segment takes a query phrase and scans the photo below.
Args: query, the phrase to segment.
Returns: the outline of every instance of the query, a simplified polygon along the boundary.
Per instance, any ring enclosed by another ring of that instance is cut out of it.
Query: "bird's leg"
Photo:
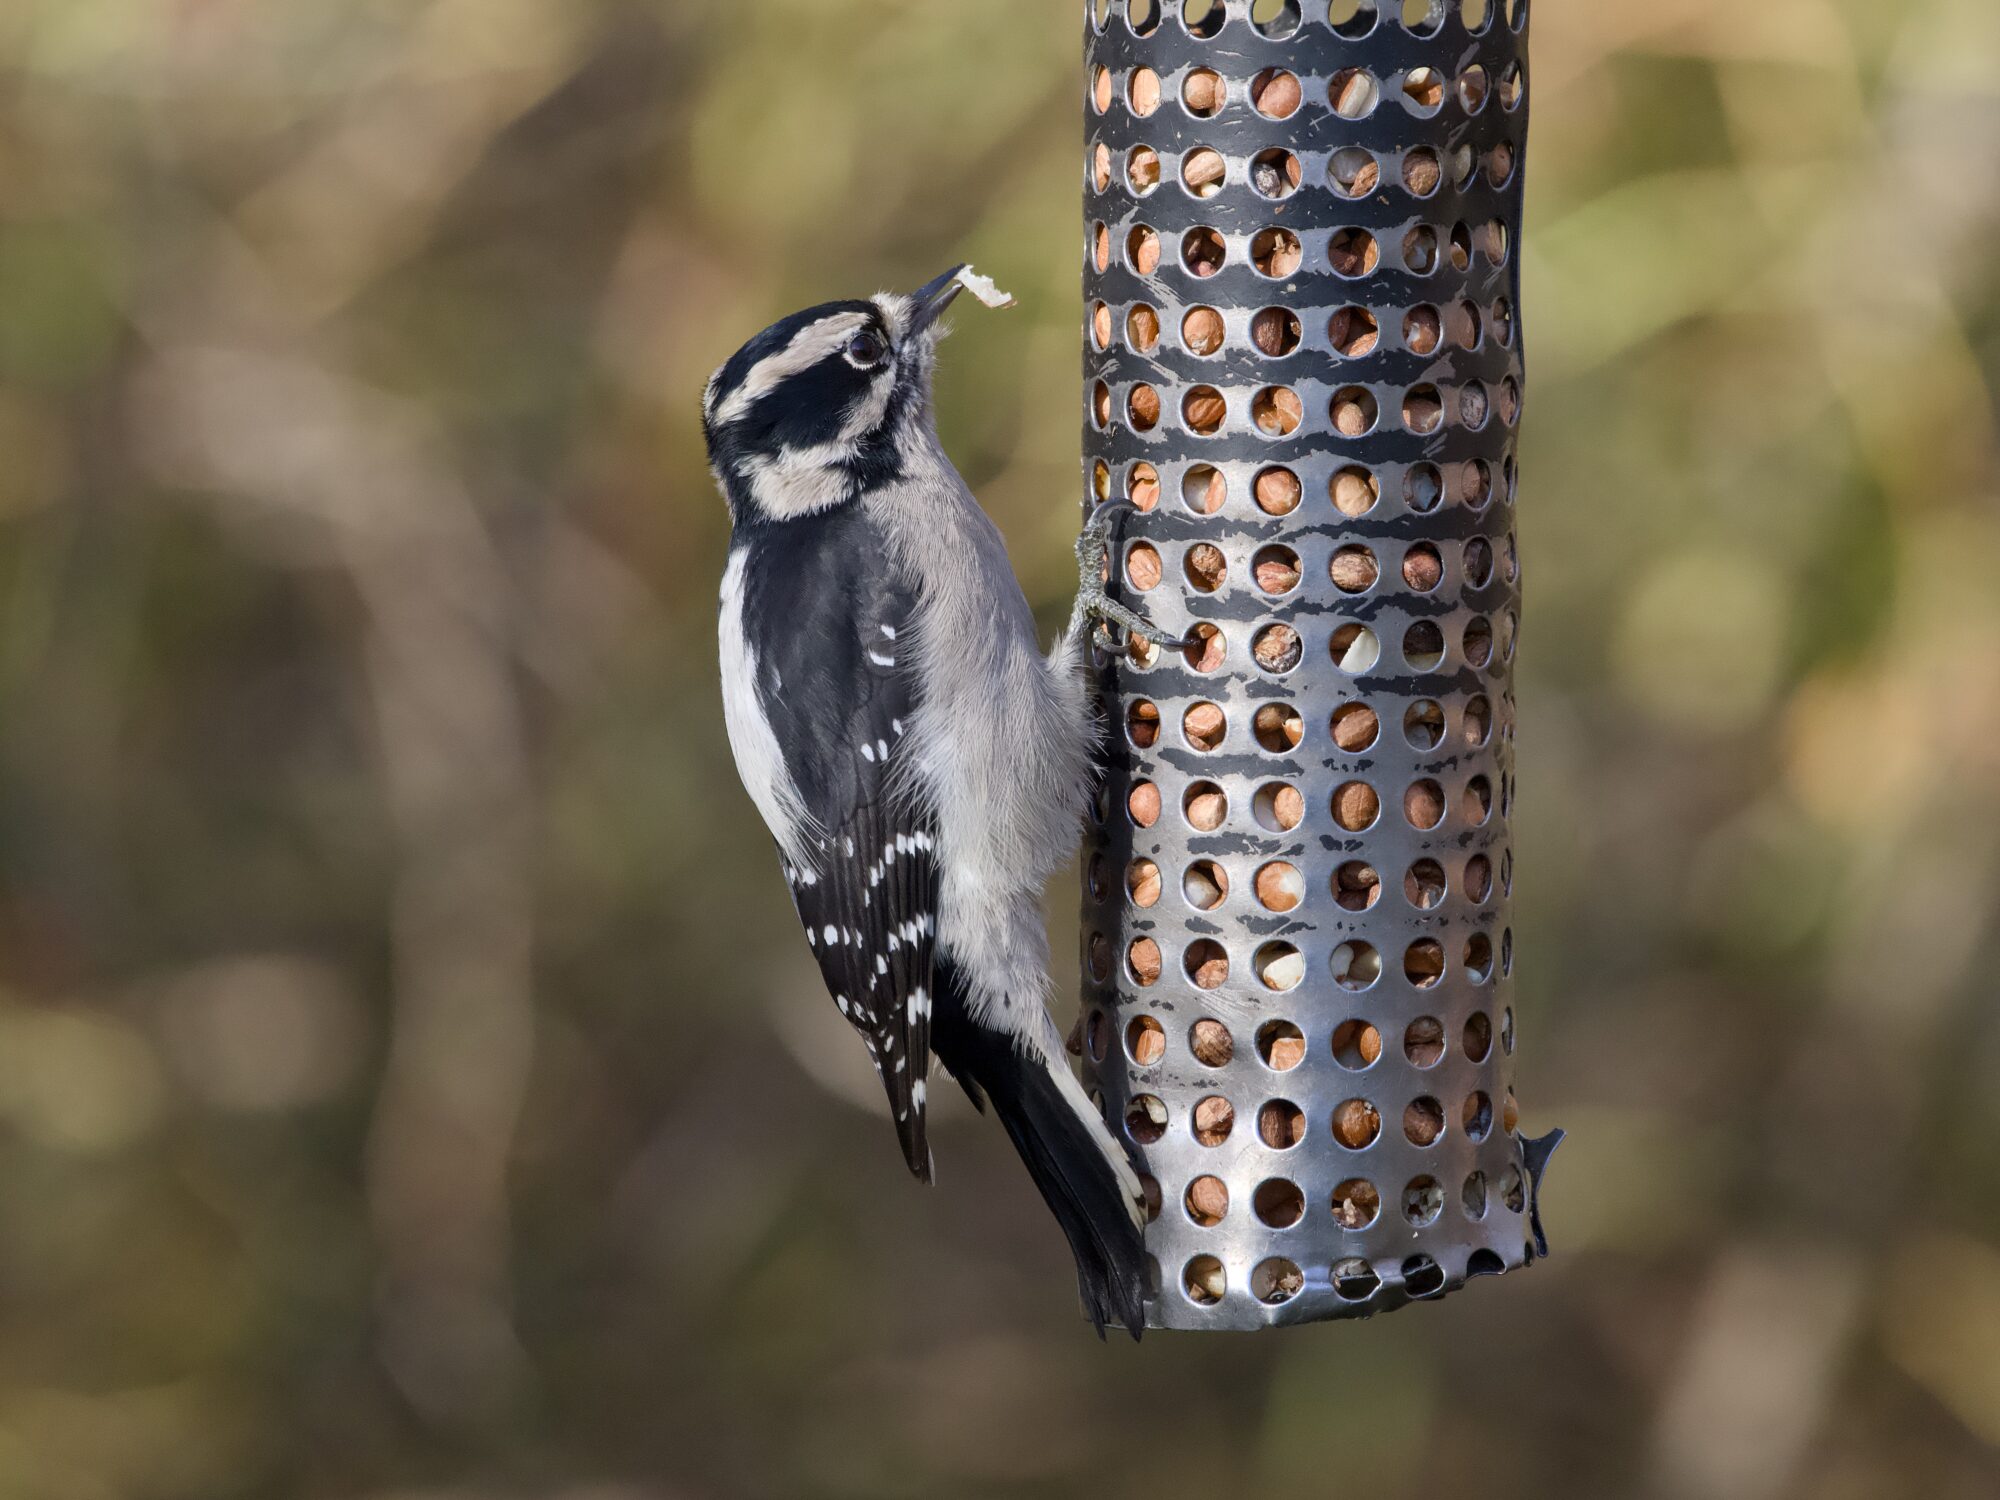
[[[1114,641],[1114,648],[1122,650],[1132,636],[1140,636],[1172,649],[1180,649],[1188,643],[1178,638],[1171,638],[1144,617],[1111,599],[1106,589],[1104,575],[1113,553],[1118,525],[1118,513],[1132,509],[1127,502],[1113,502],[1100,506],[1086,523],[1075,547],[1079,566],[1079,587],[1071,623],[1072,632],[1084,626],[1086,622],[1114,627],[1125,632],[1127,641]]]

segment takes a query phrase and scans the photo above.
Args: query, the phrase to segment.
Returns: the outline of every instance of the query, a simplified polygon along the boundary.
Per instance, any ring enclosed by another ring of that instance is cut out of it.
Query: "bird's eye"
[[[846,349],[846,356],[851,363],[860,369],[872,369],[878,367],[886,358],[888,351],[887,346],[880,336],[872,332],[864,331],[852,337]]]

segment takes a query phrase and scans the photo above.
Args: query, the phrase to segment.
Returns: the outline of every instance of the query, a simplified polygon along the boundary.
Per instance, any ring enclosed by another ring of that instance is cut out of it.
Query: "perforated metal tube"
[[[1517,248],[1527,111],[1526,0],[1436,4],[1407,19],[1401,2],[1313,4],[1115,0],[1087,5],[1086,474],[1095,501],[1132,500],[1115,573],[1126,598],[1171,632],[1213,628],[1206,652],[1100,662],[1099,685],[1113,726],[1108,783],[1087,855],[1084,933],[1086,1074],[1115,1130],[1124,1130],[1162,1202],[1147,1239],[1160,1273],[1148,1317],[1154,1327],[1235,1329],[1374,1313],[1530,1262],[1537,1254],[1534,1185],[1547,1151],[1513,1128],[1513,664],[1521,598],[1513,522],[1522,377]]]

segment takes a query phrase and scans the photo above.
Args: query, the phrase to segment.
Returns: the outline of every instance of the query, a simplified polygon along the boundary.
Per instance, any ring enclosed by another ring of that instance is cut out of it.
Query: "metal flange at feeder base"
[[[1521,597],[1514,527],[1523,374],[1518,245],[1527,118],[1526,1],[1442,5],[1406,24],[1402,5],[1362,6],[1337,27],[1322,6],[1228,4],[1199,13],[1116,1],[1086,16],[1085,473],[1093,504],[1130,502],[1113,574],[1127,601],[1198,647],[1097,661],[1097,681],[1111,726],[1107,781],[1086,853],[1083,1039],[1088,1084],[1157,1195],[1146,1241],[1159,1273],[1147,1313],[1154,1328],[1240,1329],[1379,1313],[1545,1255],[1535,1196],[1555,1136],[1522,1138],[1513,1093],[1514,669]]]

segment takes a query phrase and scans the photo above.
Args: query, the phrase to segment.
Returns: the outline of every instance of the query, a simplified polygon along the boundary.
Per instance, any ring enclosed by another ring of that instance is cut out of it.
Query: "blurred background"
[[[1068,1255],[996,1129],[947,1112],[935,1193],[909,1184],[852,1041],[825,1000],[720,732],[712,620],[726,532],[695,422],[702,380],[745,336],[798,305],[912,283],[969,257],[1023,300],[1010,316],[961,316],[939,395],[948,444],[1000,524],[1050,626],[1067,610],[1078,473],[1079,0],[284,0],[11,0],[0,12],[0,1496],[37,1500],[703,1500],[708,1497],[1592,1496],[1971,1500],[2000,1492],[2000,495],[1993,390],[2000,354],[2000,8],[1988,0],[1537,0],[1525,309],[1532,369],[1520,518],[1531,597],[1520,693],[1519,917],[1527,1126],[1571,1129],[1545,1203],[1556,1260],[1371,1325],[1099,1346],[1075,1315]],[[1050,920],[1069,953],[1074,887],[1055,887]]]

